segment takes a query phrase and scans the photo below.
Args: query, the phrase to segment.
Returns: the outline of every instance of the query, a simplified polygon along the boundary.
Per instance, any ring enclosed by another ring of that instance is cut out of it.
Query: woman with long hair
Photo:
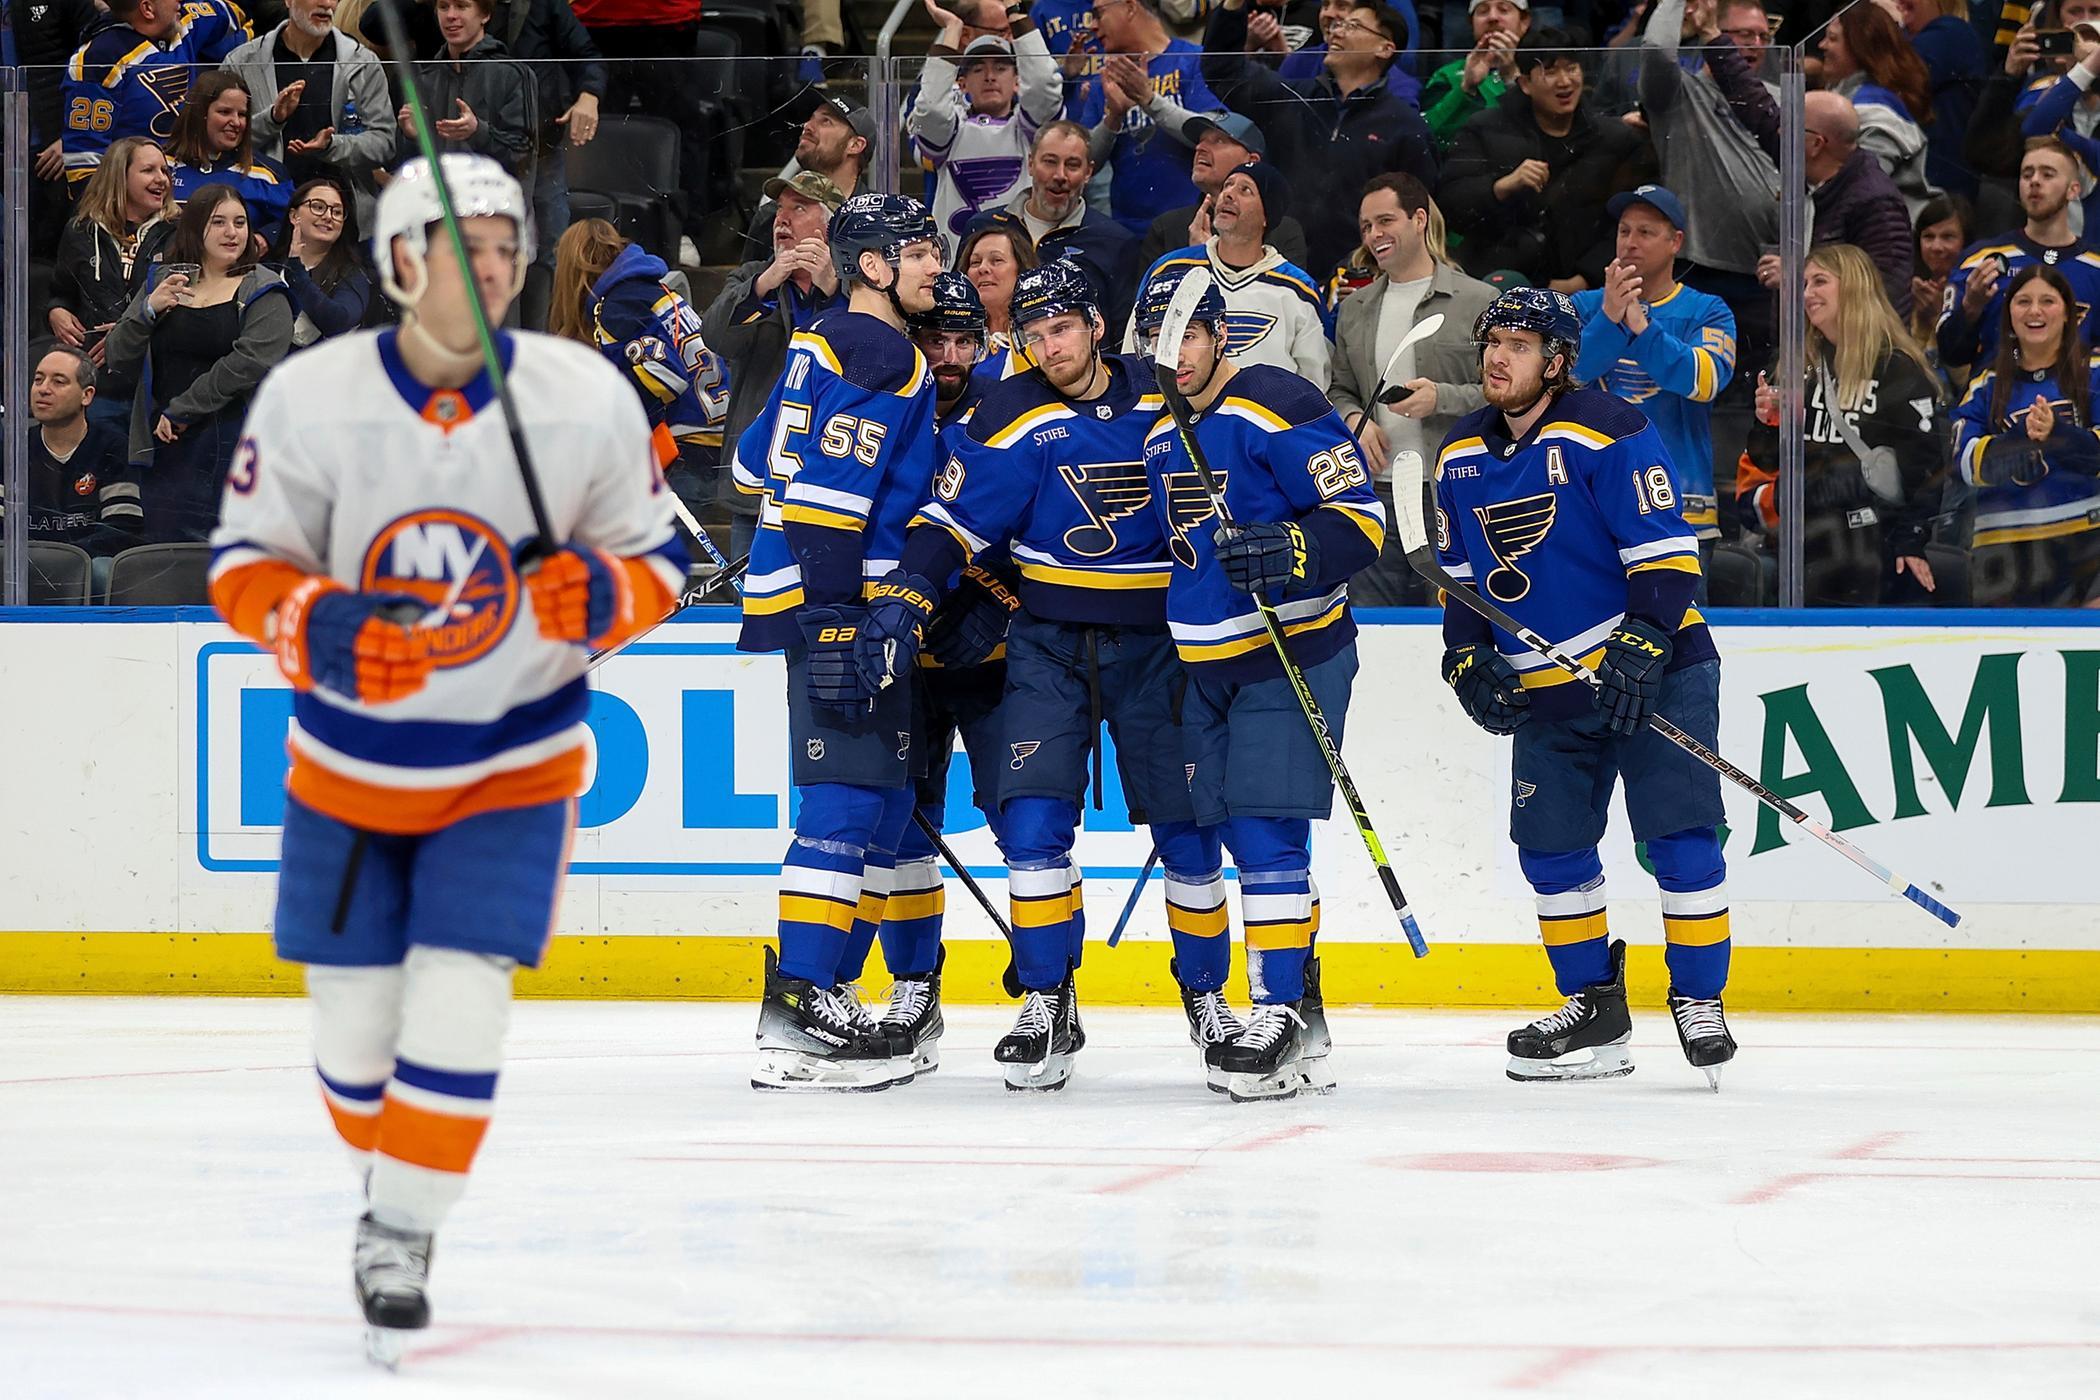
[[[1876,263],[1854,244],[1829,244],[1811,250],[1804,273],[1806,397],[1803,543],[1807,602],[1813,606],[1871,605],[1917,599],[1938,587],[1923,546],[1947,477],[1947,420],[1940,408],[1941,387],[1924,353],[1912,338],[1886,295]],[[1777,503],[1779,391],[1760,374],[1755,398],[1757,417],[1738,467],[1736,503],[1746,530],[1778,535]]]
[[[142,500],[149,542],[204,540],[216,521],[221,490],[249,400],[260,381],[290,351],[295,310],[279,274],[259,265],[248,213],[238,194],[228,185],[208,185],[196,191],[184,208],[166,254],[109,336],[108,361],[118,372],[138,374],[130,431],[130,459],[143,467]]]
[[[988,313],[988,327],[986,356],[975,373],[991,379],[1003,378],[1012,371],[1012,335],[1008,309],[1019,275],[1038,266],[1040,261],[1032,241],[1013,226],[995,218],[977,222],[959,246],[955,265],[977,289]]]
[[[1914,340],[1927,349],[1928,357],[1936,358],[1935,328],[1942,309],[1949,276],[1974,237],[1975,217],[1972,205],[1959,194],[1941,194],[1927,203],[1914,220],[1914,268],[1911,282],[1912,306],[1909,329]]]
[[[251,226],[267,243],[281,227],[289,204],[290,183],[281,166],[253,152],[250,123],[251,94],[244,80],[235,73],[220,69],[198,77],[181,103],[168,149],[175,201],[183,204],[207,183],[232,187],[250,212]]]
[[[142,270],[173,233],[176,214],[167,159],[159,147],[146,137],[125,137],[113,143],[89,180],[59,243],[53,271],[48,324],[59,343],[84,352],[102,369],[97,396],[88,408],[91,421],[115,421],[128,415],[131,385],[109,372],[104,339],[136,294]]]
[[[2014,274],[2006,296],[1995,363],[1971,385],[1956,414],[1958,459],[1962,478],[1977,489],[1971,589],[1978,605],[2053,607],[2100,605],[2100,438],[2096,438],[2094,404],[2100,397],[2100,367],[2084,341],[2075,295],[2067,280],[2052,267],[2036,264]]]
[[[1924,127],[1933,121],[1930,72],[1901,24],[1877,4],[1857,4],[1829,22],[1821,47],[1824,85],[1853,103],[1860,121],[1859,144],[1873,154],[1896,184],[1913,219],[1935,192],[1926,174],[1927,144]]]
[[[280,272],[298,310],[293,337],[293,349],[303,349],[327,338],[360,328],[370,308],[373,281],[364,266],[355,224],[355,204],[346,184],[332,175],[308,180],[293,191],[286,228],[269,260]]]

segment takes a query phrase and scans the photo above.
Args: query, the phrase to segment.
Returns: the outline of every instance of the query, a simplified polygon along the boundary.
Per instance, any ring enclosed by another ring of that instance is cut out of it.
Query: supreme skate
[[[866,1092],[888,1088],[892,1083],[909,1081],[908,1068],[900,1081],[888,1035],[863,1031],[852,994],[817,987],[809,981],[780,973],[776,951],[770,945],[764,951],[765,989],[757,1032],[758,1065],[750,1081],[755,1089]]]
[[[912,1074],[932,1073],[939,1065],[939,1042],[945,1028],[940,1001],[941,970],[945,960],[945,947],[938,951],[935,970],[925,974],[895,978],[879,1024],[885,1032],[901,1039]]]
[[[1509,1034],[1507,1044],[1510,1057],[1506,1073],[1514,1081],[1580,1080],[1619,1077],[1631,1074],[1634,1067],[1627,1049],[1631,1031],[1624,979],[1625,943],[1617,940],[1610,944],[1611,978],[1580,989],[1557,1011]]]

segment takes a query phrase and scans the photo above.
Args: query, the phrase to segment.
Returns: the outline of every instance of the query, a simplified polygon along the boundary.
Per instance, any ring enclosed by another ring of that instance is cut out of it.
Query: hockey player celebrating
[[[1599,844],[1612,788],[1622,783],[1633,837],[1645,844],[1661,890],[1672,1011],[1685,1055],[1712,1079],[1736,1051],[1721,1006],[1731,946],[1719,831],[1723,813],[1716,772],[1647,728],[1658,710],[1711,749],[1718,731],[1719,659],[1705,623],[1691,603],[1700,570],[1697,542],[1679,509],[1679,483],[1657,434],[1638,410],[1605,393],[1571,386],[1582,326],[1568,296],[1526,287],[1503,293],[1475,323],[1487,406],[1461,420],[1446,438],[1436,465],[1436,545],[1445,569],[1596,672],[1601,686],[1588,688],[1451,598],[1445,600],[1443,673],[1469,716],[1490,733],[1514,736],[1511,830],[1524,874],[1535,890],[1542,937],[1565,1005],[1509,1036],[1509,1077],[1523,1081],[1600,1078],[1631,1074],[1623,942],[1609,941]]]
[[[1020,610],[1011,620],[1000,726],[1010,760],[1001,776],[998,832],[1008,864],[1016,969],[1025,1000],[1014,1029],[994,1050],[1012,1090],[1061,1089],[1084,1042],[1072,975],[1083,953],[1084,923],[1079,874],[1072,855],[1091,755],[1099,791],[1099,729],[1104,718],[1114,739],[1131,820],[1149,824],[1172,878],[1204,869],[1178,746],[1168,740],[1179,670],[1164,622],[1169,559],[1144,472],[1143,439],[1163,405],[1144,361],[1099,351],[1104,328],[1098,291],[1077,265],[1055,259],[1019,279],[1010,311],[1017,337],[1035,368],[990,386],[940,474],[907,542],[891,596],[873,607],[879,635],[909,637],[911,602],[986,553],[1008,544],[1020,572]]]
[[[895,660],[916,650],[917,638],[872,634],[867,601],[885,601],[906,526],[925,494],[935,463],[935,387],[924,356],[906,335],[907,317],[930,310],[942,255],[932,220],[918,200],[868,192],[848,199],[831,220],[827,238],[848,303],[794,336],[774,396],[738,441],[734,473],[741,489],[765,494],[745,591],[740,650],[786,653],[791,774],[801,800],[779,894],[779,950],[767,949],[754,1088],[811,1090],[874,1090],[912,1078],[910,1036],[879,1023],[851,984],[882,922],[899,840],[912,811],[914,763],[923,769],[923,746],[913,745],[913,667]],[[933,600],[915,595],[906,600],[923,618]]]
[[[1332,1088],[1313,950],[1320,908],[1310,873],[1310,824],[1331,812],[1331,774],[1258,608],[1257,597],[1276,609],[1297,665],[1339,743],[1357,662],[1346,580],[1379,557],[1385,518],[1351,436],[1320,389],[1298,375],[1270,365],[1237,366],[1224,356],[1227,305],[1214,286],[1206,290],[1181,339],[1175,389],[1186,402],[1206,462],[1215,463],[1235,531],[1223,529],[1173,417],[1162,417],[1146,442],[1146,466],[1174,562],[1167,600],[1169,625],[1190,679],[1181,709],[1182,745],[1208,876],[1200,885],[1184,879],[1170,896],[1176,974],[1191,1010],[1230,1020],[1221,996],[1230,957],[1219,846],[1229,846],[1238,864],[1253,1012],[1236,1037],[1207,1046],[1206,1067],[1237,1101],[1291,1097],[1303,1089]],[[1152,354],[1185,269],[1158,273],[1141,293],[1134,321],[1141,347]]]
[[[687,566],[641,408],[616,371],[590,349],[541,334],[496,336],[557,538],[521,553],[536,524],[479,349],[474,311],[428,164],[406,164],[380,197],[372,249],[384,289],[403,309],[403,328],[334,338],[275,369],[259,390],[229,472],[212,573],[213,602],[232,627],[270,651],[296,691],[274,940],[281,957],[306,964],[321,1093],[363,1179],[368,1208],[357,1225],[354,1278],[378,1360],[392,1360],[400,1330],[427,1326],[426,1284],[434,1233],[462,1192],[493,1107],[515,967],[537,965],[544,951],[588,766],[587,649],[617,645],[671,608]],[[534,258],[528,206],[517,182],[486,157],[457,154],[442,161],[488,322],[499,323]]]

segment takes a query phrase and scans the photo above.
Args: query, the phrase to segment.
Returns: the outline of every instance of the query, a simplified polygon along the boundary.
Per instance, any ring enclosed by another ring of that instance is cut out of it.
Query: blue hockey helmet
[[[1099,323],[1102,319],[1099,294],[1088,274],[1076,263],[1064,258],[1058,258],[1020,274],[1009,302],[1010,321],[1016,332],[1034,321],[1069,312],[1081,313],[1091,322]]]
[[[861,253],[874,251],[896,268],[904,246],[921,240],[939,241],[936,225],[923,203],[906,196],[873,192],[853,195],[831,217],[828,233],[829,246],[842,285],[860,279],[859,262]]]
[[[1483,348],[1491,331],[1497,329],[1530,331],[1540,335],[1545,355],[1561,354],[1566,360],[1565,372],[1571,372],[1580,347],[1582,322],[1570,296],[1547,288],[1526,286],[1505,289],[1476,319],[1472,338]]]
[[[1140,345],[1149,353],[1162,327],[1170,305],[1182,281],[1191,269],[1169,270],[1156,274],[1146,283],[1136,303],[1135,323]],[[1190,323],[1208,323],[1216,334],[1222,338],[1226,306],[1213,278],[1199,301]]]
[[[952,332],[984,336],[988,329],[988,316],[978,290],[966,277],[954,272],[943,272],[935,278],[932,289],[933,303],[927,311],[913,314],[906,319],[909,329],[915,332]]]

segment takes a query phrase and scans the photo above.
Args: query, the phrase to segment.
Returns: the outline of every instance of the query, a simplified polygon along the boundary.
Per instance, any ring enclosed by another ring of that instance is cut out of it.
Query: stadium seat
[[[1770,560],[1759,551],[1739,543],[1722,542],[1715,545],[1707,565],[1708,601],[1716,607],[1759,607],[1772,605],[1776,573]]]
[[[163,606],[204,605],[209,603],[208,576],[212,552],[210,546],[202,543],[162,543],[133,547],[117,555],[112,565],[106,602],[113,606]]]
[[[37,606],[79,606],[89,603],[93,559],[77,545],[53,541],[30,541],[27,548],[28,582],[27,603]],[[0,569],[4,569],[4,555],[0,555]]]
[[[679,231],[668,196],[679,186],[679,129],[671,120],[641,115],[611,115],[603,119],[597,135],[588,145],[567,149],[567,172],[574,214],[576,192],[592,192],[610,199],[617,213],[612,220],[626,237],[674,265],[677,261]]]

